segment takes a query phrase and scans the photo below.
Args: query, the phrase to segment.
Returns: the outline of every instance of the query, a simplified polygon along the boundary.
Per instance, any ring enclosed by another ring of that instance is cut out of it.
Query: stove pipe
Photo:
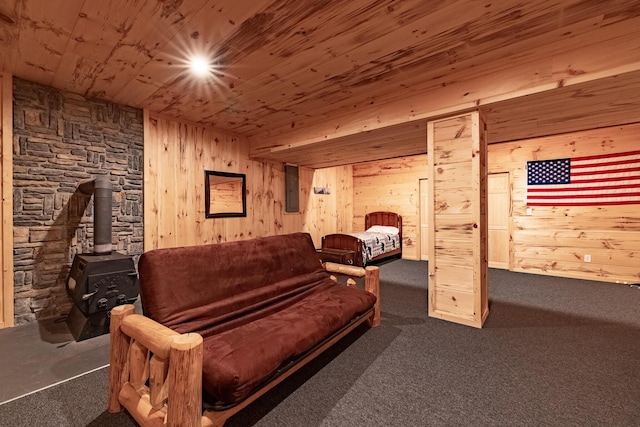
[[[94,254],[98,255],[107,254],[111,254],[112,248],[112,183],[107,177],[98,177],[87,181],[81,182],[78,187],[82,193],[89,195],[94,194]]]

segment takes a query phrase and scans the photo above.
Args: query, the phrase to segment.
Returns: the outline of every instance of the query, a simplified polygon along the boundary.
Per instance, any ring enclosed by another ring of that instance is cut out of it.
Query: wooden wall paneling
[[[280,166],[277,174],[273,173],[273,178],[268,186],[272,200],[271,210],[270,215],[272,227],[268,235],[281,234],[285,233],[291,230],[288,224],[285,225],[285,219],[284,215],[285,211],[285,199],[284,176],[284,168]],[[245,157],[248,157],[248,146],[245,139],[244,147],[246,148]]]
[[[429,183],[429,284],[429,316],[481,328],[488,314],[486,184],[486,133],[484,121],[479,112],[468,114],[428,123]],[[465,156],[451,153],[450,144],[464,150]],[[452,193],[467,195],[459,199],[447,197]]]
[[[640,238],[640,212],[638,205],[563,207],[531,207],[528,215],[526,201],[526,161],[586,156],[637,150],[637,142],[640,137],[640,123],[631,124],[490,145],[489,150],[490,172],[510,172],[512,190],[511,267],[515,271],[611,282],[636,283],[640,281],[640,267],[637,262]],[[591,263],[584,262],[584,255],[591,255]]]
[[[353,214],[353,179],[351,166],[336,167],[312,170],[304,168],[299,169],[303,171],[311,171],[311,179],[307,195],[308,207],[305,211],[305,225],[304,230],[310,233],[317,248],[321,247],[321,239],[323,235],[334,233],[351,233]],[[328,188],[331,194],[314,194],[313,187]]]
[[[425,178],[427,174],[427,155],[419,155],[353,165],[353,223],[352,228],[354,232],[364,231],[364,217],[368,212],[379,211],[393,211],[403,216],[403,259],[420,260],[420,197],[419,186],[420,179]],[[425,140],[423,133],[423,145]]]
[[[257,165],[257,167],[263,169],[262,180],[256,179],[254,184],[257,192],[261,193],[261,197],[262,201],[261,210],[255,209],[252,223],[251,221],[246,225],[253,230],[254,237],[271,236],[269,235],[280,234],[293,231],[301,231],[295,227],[300,223],[300,213],[285,213],[284,165],[280,163],[274,163],[268,162],[263,165]],[[300,206],[304,205],[301,201]]]
[[[332,233],[336,233],[336,215],[335,210],[336,202],[336,189],[335,185],[336,181],[336,177],[335,168],[326,168],[328,169],[318,170],[314,175],[314,187],[325,187],[330,189],[334,193],[329,195],[321,194],[313,194],[313,196],[317,201],[316,221],[317,221],[319,229],[325,229]]]
[[[190,205],[189,192],[189,188],[196,188],[196,185],[189,186],[185,185],[180,185],[175,187],[176,199],[173,207],[175,208],[175,220],[174,224],[175,230],[174,236],[176,245],[183,240],[188,241],[189,235],[187,231],[194,228],[190,222],[189,214],[193,207]],[[195,145],[197,140],[197,134],[200,129],[183,124],[178,125],[178,135],[177,146],[175,147],[177,156],[173,159],[176,163],[176,167],[174,168],[176,180],[186,177],[191,177],[190,171],[194,169],[187,166],[191,162],[188,160],[190,147]],[[201,182],[200,187],[204,187],[204,176],[201,176]]]
[[[270,226],[269,221],[270,216],[268,215],[272,202],[273,197],[269,192],[268,182],[273,184],[274,177],[279,172],[274,165],[270,163],[252,162],[250,172],[247,178],[247,183],[250,193],[247,198],[248,206],[247,215],[254,220],[253,226],[248,231],[249,237],[261,237],[259,232],[254,236],[254,232],[259,229],[267,231]]]
[[[337,201],[336,210],[338,214],[337,229],[337,233],[348,233],[352,232],[353,220],[353,168],[351,165],[337,167],[338,172],[337,193],[338,200]]]
[[[144,230],[144,251],[160,247],[159,240],[157,223],[159,211],[158,204],[160,200],[158,193],[158,166],[159,158],[158,154],[162,151],[157,148],[151,149],[151,144],[159,144],[160,140],[157,118],[151,118],[149,111],[145,109],[143,112],[143,132],[144,142],[143,157],[144,161],[143,174],[143,213],[145,225]]]
[[[159,203],[159,220],[160,230],[158,234],[159,238],[160,247],[164,248],[178,246],[176,238],[177,198],[177,190],[184,184],[182,179],[178,180],[179,177],[176,168],[180,166],[176,160],[178,157],[178,149],[180,142],[180,128],[182,124],[178,122],[168,122],[164,119],[162,123],[166,124],[161,137],[161,147],[164,151],[164,155],[159,158],[159,171],[161,171],[158,182],[159,188],[159,193],[164,196]],[[165,155],[169,153],[173,155]]]
[[[2,206],[0,213],[0,235],[1,245],[0,266],[1,270],[0,279],[0,328],[14,326],[14,299],[13,258],[13,137],[12,76],[6,73],[0,73],[0,133],[1,137],[0,146],[0,174],[2,178],[1,186]]]
[[[315,171],[300,167],[300,213],[284,213],[284,172],[282,163],[253,161],[248,158],[248,145],[246,139],[204,126],[170,119],[157,113],[145,111],[145,175],[144,179],[145,249],[223,242],[301,231],[309,231],[318,247],[322,235],[339,231],[350,231],[353,204],[352,167],[341,167]],[[247,174],[247,218],[205,218],[204,193],[204,170],[214,170]],[[328,195],[314,195],[312,186],[328,186],[332,192]]]
[[[193,226],[188,228],[187,235],[187,241],[191,242],[200,240],[204,234],[205,238],[203,242],[211,242],[211,237],[206,235],[204,224],[206,220],[204,181],[204,172],[193,166],[203,164],[203,158],[205,154],[205,145],[209,143],[208,134],[204,132],[197,132],[191,147],[191,157],[188,161],[189,166],[188,170],[192,178],[194,184],[189,187],[193,194],[191,202],[192,222]],[[200,174],[203,184],[202,191],[197,184],[199,175]],[[249,195],[245,195],[248,201]]]
[[[230,221],[237,218],[205,221],[204,190],[204,170],[218,170],[245,173],[247,169],[239,162],[239,155],[235,147],[238,143],[231,137],[223,133],[216,133],[204,127],[182,122],[178,122],[148,111],[145,115],[145,125],[149,130],[145,135],[145,250],[157,248],[218,242],[235,239],[244,227]]]
[[[313,191],[315,176],[315,170],[303,167],[299,167],[300,197],[300,209],[304,205],[305,209],[301,211],[300,215],[302,219],[302,229],[310,233],[317,249],[319,247],[319,243],[322,235],[322,231],[318,227],[317,217],[318,199],[314,196]]]
[[[311,198],[310,195],[313,191],[313,181],[314,171],[315,170],[303,167],[299,167],[299,206],[300,212],[296,215],[292,216],[286,212],[284,212],[287,230],[296,231],[302,230],[307,231],[305,213],[311,211],[310,202]],[[283,195],[284,193],[284,182],[283,180]]]

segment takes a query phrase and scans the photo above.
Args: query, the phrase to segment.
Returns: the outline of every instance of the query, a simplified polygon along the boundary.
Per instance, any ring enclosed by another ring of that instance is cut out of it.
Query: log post
[[[108,412],[114,413],[122,411],[122,406],[119,401],[118,396],[123,386],[128,380],[129,373],[128,364],[128,354],[130,342],[130,338],[122,332],[121,327],[122,322],[126,316],[133,314],[135,310],[134,305],[129,304],[114,307],[111,311],[110,328],[110,345],[111,349],[110,356],[109,389]]]
[[[380,292],[379,271],[379,267],[375,266],[367,266],[365,269],[365,290],[375,295],[376,296],[376,300],[373,317],[368,322],[370,327],[375,327],[379,326],[381,321],[380,304]]]
[[[202,374],[203,340],[198,333],[189,333],[175,337],[171,345],[169,373],[168,372],[169,390],[167,416],[167,423],[168,427],[187,426],[196,426],[201,424],[202,418]]]
[[[164,407],[159,410],[155,410],[150,403],[148,394],[143,389],[142,394],[131,385],[128,381],[120,391],[119,398],[123,405],[139,425],[146,427],[165,427],[166,409]]]
[[[168,394],[168,385],[167,376],[169,364],[168,360],[159,358],[157,355],[152,355],[150,362],[150,374],[149,378],[150,402],[154,409],[159,409],[163,406]]]
[[[149,377],[149,350],[136,340],[134,340],[130,343],[129,358],[129,381],[132,385],[136,389],[144,385]]]

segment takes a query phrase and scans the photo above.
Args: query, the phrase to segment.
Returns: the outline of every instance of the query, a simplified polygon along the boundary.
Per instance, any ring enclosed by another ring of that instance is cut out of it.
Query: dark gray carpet
[[[593,426],[639,426],[640,413],[640,290],[629,286],[514,273],[497,270],[490,270],[490,315],[483,329],[479,330],[427,317],[426,262],[398,260],[381,265],[383,326],[373,329],[361,328],[230,420],[226,426]],[[106,370],[102,370],[7,404],[0,407],[0,425],[23,426],[126,426],[135,424],[126,414],[106,414]]]

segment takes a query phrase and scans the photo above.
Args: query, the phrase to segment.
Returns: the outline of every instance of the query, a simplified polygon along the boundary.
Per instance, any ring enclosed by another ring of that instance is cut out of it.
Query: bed
[[[322,237],[322,251],[330,252],[334,251],[338,252],[353,251],[353,264],[362,267],[372,262],[396,256],[402,256],[402,217],[396,213],[379,211],[370,213],[365,216],[365,232],[345,234],[330,234]]]

